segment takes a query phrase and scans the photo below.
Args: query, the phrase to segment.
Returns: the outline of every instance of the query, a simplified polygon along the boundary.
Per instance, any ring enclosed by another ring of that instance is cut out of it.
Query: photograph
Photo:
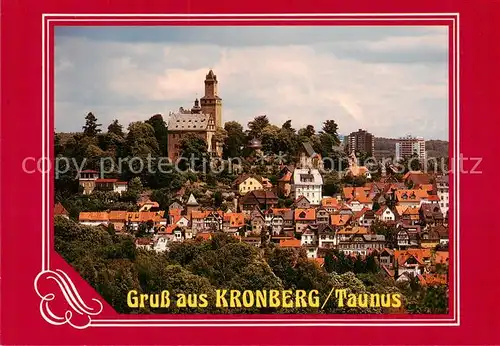
[[[449,195],[448,28],[443,26],[261,27],[55,27],[54,248],[118,313],[145,314],[449,314]]]

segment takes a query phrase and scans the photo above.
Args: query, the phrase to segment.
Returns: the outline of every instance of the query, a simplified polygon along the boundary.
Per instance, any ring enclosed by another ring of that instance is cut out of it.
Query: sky
[[[341,27],[164,27],[56,27],[55,50],[56,132],[81,131],[86,113],[93,112],[105,129],[116,118],[126,127],[132,121],[144,121],[158,112],[166,117],[181,107],[190,108],[195,98],[204,96],[204,78],[209,69],[213,69],[219,82],[219,95],[223,100],[223,121],[239,121],[244,127],[256,116],[267,115],[271,123],[280,126],[290,118],[295,129],[312,124],[318,131],[325,120],[334,119],[339,126],[339,133],[345,135],[362,128],[379,137],[422,136],[428,139],[448,139],[448,33],[446,27],[363,26]]]

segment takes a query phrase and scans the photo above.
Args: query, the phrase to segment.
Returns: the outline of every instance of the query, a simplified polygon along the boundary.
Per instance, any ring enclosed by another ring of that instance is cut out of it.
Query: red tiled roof
[[[96,184],[103,183],[115,183],[119,180],[118,179],[110,178],[99,178],[101,179],[96,179],[95,182]]]
[[[316,219],[316,210],[313,208],[305,209],[301,209],[299,208],[294,210],[294,219],[297,221],[312,221]]]
[[[68,215],[68,213],[67,211],[61,203],[57,203],[54,208],[54,214],[55,216],[62,215]]]
[[[107,221],[109,220],[107,212],[80,212],[79,217],[79,221]]]
[[[285,240],[281,240],[279,244],[280,247],[289,247],[296,248],[301,247],[301,241],[297,239],[283,239]]]

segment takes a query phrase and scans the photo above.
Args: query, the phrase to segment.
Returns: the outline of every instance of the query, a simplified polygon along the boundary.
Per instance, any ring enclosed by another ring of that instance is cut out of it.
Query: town
[[[336,123],[328,120],[318,136],[312,128],[300,129],[294,153],[288,152],[286,163],[263,159],[265,152],[278,153],[284,146],[276,139],[287,140],[276,134],[271,142],[265,135],[273,130],[265,115],[258,117],[251,123],[246,137],[241,136],[235,145],[230,133],[237,127],[234,121],[222,128],[222,99],[219,95],[217,77],[211,69],[204,80],[205,95],[188,110],[182,108],[169,116],[158,144],[172,161],[188,155],[203,153],[210,158],[216,158],[241,155],[246,160],[232,175],[200,174],[192,166],[188,178],[175,186],[168,177],[168,186],[151,193],[145,186],[143,175],[112,175],[104,177],[98,168],[81,170],[73,180],[78,184],[76,195],[87,198],[98,195],[127,200],[120,208],[113,208],[117,203],[98,208],[69,213],[62,197],[55,205],[55,217],[72,218],[83,226],[98,227],[109,230],[115,235],[132,236],[137,249],[166,254],[175,244],[193,241],[209,241],[219,234],[225,234],[242,243],[261,249],[272,247],[302,251],[310,261],[322,269],[333,253],[355,259],[374,258],[379,269],[388,279],[397,282],[417,280],[422,286],[447,283],[450,204],[448,172],[438,167],[428,171],[426,144],[424,138],[408,136],[393,140],[392,163],[381,163],[381,153],[375,150],[375,137],[363,128],[344,137],[337,135]],[[150,135],[137,124],[130,124],[126,140],[119,140],[117,134],[124,135],[116,120],[107,130],[113,133],[113,140],[121,145],[133,135],[144,136]],[[95,117],[89,112],[84,132],[97,136]],[[344,164],[328,163],[326,156],[346,159]],[[135,138],[130,147],[146,144],[148,139]],[[108,146],[93,151],[117,151],[119,146]],[[279,131],[295,131],[287,121]],[[56,146],[63,146],[56,134]],[[398,170],[394,164],[400,162],[403,170]],[[129,197],[133,189],[136,197]],[[153,138],[159,132],[152,131]],[[368,157],[376,159],[369,163]]]

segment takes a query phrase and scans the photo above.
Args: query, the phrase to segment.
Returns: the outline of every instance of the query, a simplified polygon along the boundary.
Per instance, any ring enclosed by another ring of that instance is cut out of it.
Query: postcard
[[[3,4],[2,151],[2,336],[5,344],[432,344],[495,344],[493,303],[495,235],[486,231],[494,229],[493,179],[486,178],[494,141],[489,118],[500,105],[494,100],[492,80],[498,71],[490,65],[498,50],[483,50],[497,15],[492,2],[442,7],[442,3],[415,4],[415,14],[400,4],[379,13],[343,5],[326,5],[315,13],[302,4],[292,12],[239,9],[236,3],[212,13],[177,4],[58,4],[47,2],[29,6],[27,1]]]

